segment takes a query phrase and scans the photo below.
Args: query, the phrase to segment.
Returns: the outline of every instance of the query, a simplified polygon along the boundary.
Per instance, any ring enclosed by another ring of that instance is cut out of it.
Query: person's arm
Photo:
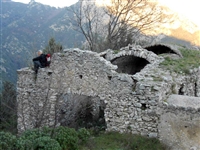
[[[35,58],[33,58],[33,61],[39,61],[41,59],[41,55]]]

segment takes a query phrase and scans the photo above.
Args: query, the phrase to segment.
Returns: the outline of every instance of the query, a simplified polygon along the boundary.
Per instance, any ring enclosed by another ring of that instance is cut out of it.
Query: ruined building
[[[172,72],[166,70],[159,65],[164,59],[162,53],[169,55],[175,59],[182,58],[181,53],[176,49],[166,45],[159,45],[149,46],[145,48],[135,45],[130,45],[118,51],[114,50],[108,50],[102,53],[98,53],[76,49],[71,49],[67,50],[63,53],[55,53],[52,58],[52,62],[50,68],[40,68],[36,78],[32,69],[24,68],[18,71],[18,79],[17,88],[18,94],[17,98],[18,104],[18,131],[22,132],[27,129],[44,126],[48,126],[53,127],[63,125],[72,126],[74,118],[78,112],[74,112],[77,107],[90,109],[89,118],[94,120],[100,117],[105,123],[107,131],[129,132],[158,138],[165,143],[172,149],[186,149],[195,148],[200,149],[200,68],[190,70],[190,75],[179,74]]]

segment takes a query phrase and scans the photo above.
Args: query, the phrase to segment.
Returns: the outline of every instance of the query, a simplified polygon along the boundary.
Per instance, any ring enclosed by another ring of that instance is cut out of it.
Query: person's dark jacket
[[[41,55],[35,58],[33,58],[33,61],[39,61],[42,67],[46,67],[46,55],[45,54],[41,54]]]

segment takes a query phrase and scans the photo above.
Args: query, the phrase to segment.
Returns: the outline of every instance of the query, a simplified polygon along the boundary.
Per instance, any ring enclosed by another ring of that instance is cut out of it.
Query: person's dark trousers
[[[34,65],[34,70],[37,75],[39,67],[42,68],[43,68],[40,62],[38,61],[33,61]]]

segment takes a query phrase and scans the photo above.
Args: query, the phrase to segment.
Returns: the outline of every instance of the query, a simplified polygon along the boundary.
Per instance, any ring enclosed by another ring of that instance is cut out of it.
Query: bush
[[[0,132],[0,150],[15,150],[16,138],[16,136],[15,136],[10,133],[4,132]]]
[[[78,148],[78,135],[76,131],[74,130],[76,129],[64,127],[60,126],[61,127],[56,128],[54,134],[54,139],[57,140],[62,148],[62,149],[67,150],[77,150]]]
[[[86,129],[84,128],[82,128],[78,130],[78,136],[80,140],[84,143],[87,141],[90,136],[90,132]]]
[[[45,131],[44,133],[42,129],[33,129],[31,130],[26,130],[20,137],[17,141],[17,148],[21,150],[33,149],[34,147],[34,143],[37,138],[43,137],[47,137],[49,136],[50,138],[50,133],[46,132]]]
[[[43,136],[45,137],[40,137],[35,140],[34,143],[34,150],[62,150],[62,149],[59,143],[55,140],[50,138],[51,137],[47,137]]]

